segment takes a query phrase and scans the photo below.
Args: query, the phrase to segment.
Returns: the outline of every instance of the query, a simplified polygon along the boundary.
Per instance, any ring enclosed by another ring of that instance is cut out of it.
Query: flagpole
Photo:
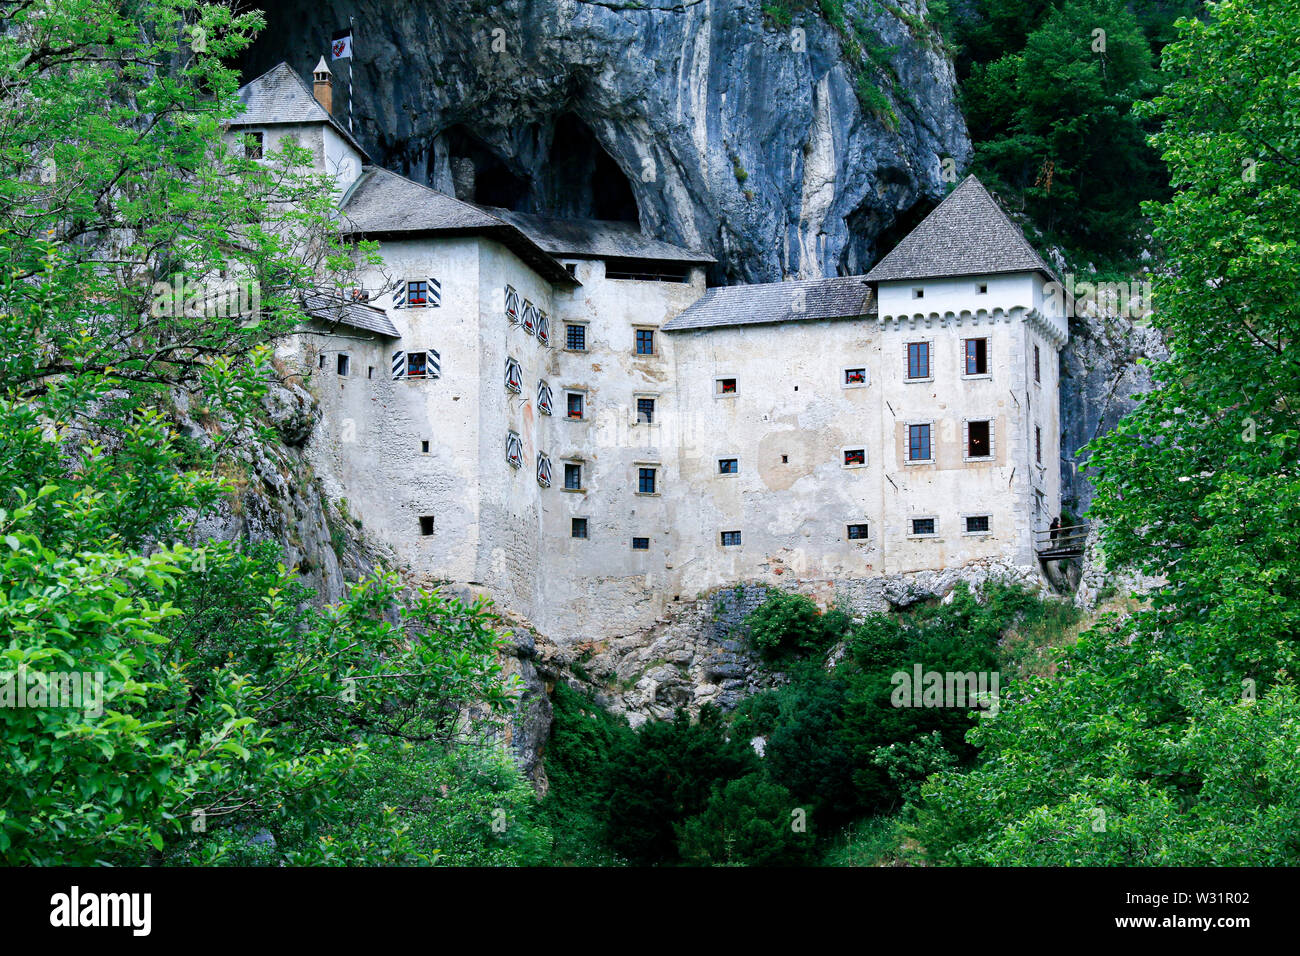
[[[349,30],[351,42],[351,46],[350,55],[348,59],[349,65],[348,98],[348,130],[351,135],[353,132],[353,79],[354,67],[353,62],[355,58],[355,41],[354,18],[349,16]]]

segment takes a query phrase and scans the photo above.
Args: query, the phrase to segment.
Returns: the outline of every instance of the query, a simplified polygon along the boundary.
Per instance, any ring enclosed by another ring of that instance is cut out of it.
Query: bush
[[[791,657],[824,652],[844,633],[849,623],[847,615],[836,609],[823,614],[812,600],[800,594],[776,590],[769,594],[763,604],[754,610],[746,619],[751,641],[763,658],[769,661],[777,661]]]

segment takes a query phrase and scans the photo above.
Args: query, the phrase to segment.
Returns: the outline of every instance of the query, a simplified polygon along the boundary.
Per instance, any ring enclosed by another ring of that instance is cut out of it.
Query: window
[[[573,351],[586,351],[586,326],[581,324],[572,324],[566,323],[565,327],[566,331],[566,349]]]
[[[412,280],[407,282],[406,287],[406,304],[411,307],[422,307],[428,304],[428,283],[424,280]]]
[[[1036,343],[1033,348],[1033,359],[1034,381],[1037,383],[1041,382],[1041,371],[1040,348]]]
[[[971,515],[965,517],[965,533],[970,534],[978,534],[990,532],[990,516],[986,515]]]
[[[516,393],[522,393],[522,370],[517,360],[512,357],[507,357],[506,361],[505,376],[505,387],[510,391]]]
[[[781,461],[784,465],[784,463],[788,463],[789,459],[788,454],[783,454],[781,457]]]
[[[437,378],[440,374],[440,355],[435,349],[415,352],[394,352],[392,358],[392,378],[396,380],[404,378],[420,379],[427,378]]]
[[[588,518],[571,518],[571,537],[575,538],[586,539],[588,536]]]
[[[967,435],[967,458],[987,458],[992,456],[992,423],[986,420],[981,421],[970,421],[966,423]]]
[[[726,378],[718,378],[715,382],[715,394],[720,395],[732,395],[737,393],[737,379],[732,377]]]
[[[247,159],[254,160],[261,160],[264,156],[264,132],[251,132],[246,134],[245,145],[245,155]]]
[[[544,453],[539,453],[538,458],[536,472],[536,479],[539,485],[543,487],[550,487],[551,483],[552,473],[551,465],[549,457]]]
[[[346,354],[342,353],[337,356],[337,374],[340,376],[348,376],[350,371],[350,357]]]
[[[430,450],[430,441],[426,440],[421,440],[421,454],[429,454]]]
[[[655,398],[637,398],[636,403],[636,422],[642,424],[652,424],[654,421],[655,409]]]
[[[913,536],[931,536],[936,534],[936,519],[932,517],[925,518],[915,518],[911,519],[911,530],[910,534]]]
[[[635,329],[635,353],[641,355],[654,355],[654,329]]]
[[[847,536],[849,540],[866,540],[869,536],[869,528],[867,523],[860,523],[858,524],[849,524],[847,527]]]
[[[724,547],[741,546],[741,531],[723,531],[721,534],[721,545]]]
[[[519,435],[513,431],[508,431],[506,447],[506,455],[508,463],[513,467],[520,468],[523,462],[523,451],[522,442]]]
[[[524,300],[521,321],[522,326],[525,332],[530,335],[535,335],[539,319],[539,314],[535,305],[528,300]]]
[[[374,366],[368,366],[367,371],[367,379],[373,379],[374,375]]]
[[[419,516],[420,531],[421,535],[428,536],[434,534],[434,516]]]
[[[326,363],[327,359],[326,355],[321,353],[318,358],[318,367],[322,370],[326,367]]]
[[[926,379],[930,377],[930,344],[926,342],[915,342],[907,344],[907,379]]]
[[[643,495],[656,493],[656,479],[657,469],[653,467],[640,467],[638,470],[638,493]]]
[[[720,474],[738,474],[738,459],[734,458],[725,458],[718,461],[718,470]]]
[[[567,418],[574,420],[580,420],[584,418],[585,414],[585,395],[581,392],[568,392],[566,396],[567,408]]]
[[[988,374],[988,338],[983,338],[965,339],[965,375],[970,376]]]
[[[977,294],[987,294],[988,287],[987,283],[977,283],[976,288]]]
[[[931,424],[914,424],[908,426],[909,442],[908,461],[932,461],[931,432]]]
[[[538,314],[537,335],[538,341],[543,345],[549,345],[550,341],[550,322],[547,313],[539,310]]]
[[[912,288],[912,299],[920,299],[924,297],[924,288]]]
[[[867,384],[867,375],[865,367],[858,367],[854,368],[846,368],[843,372],[844,377],[843,384],[844,387],[864,386]]]
[[[1035,438],[1035,446],[1036,462],[1041,465],[1042,461],[1042,449],[1041,428],[1036,425],[1034,430]]]
[[[566,463],[564,467],[564,486],[566,490],[582,490],[582,465],[574,463]]]
[[[632,550],[639,550],[644,551],[649,550],[650,540],[648,537],[633,537],[631,543]]]
[[[846,467],[866,465],[866,455],[865,448],[852,448],[843,450],[843,465]]]
[[[548,384],[545,380],[539,380],[537,403],[540,414],[553,415],[553,396]]]
[[[504,310],[507,317],[511,322],[517,322],[519,318],[521,309],[519,296],[516,290],[508,284],[505,288],[504,306]]]
[[[576,278],[576,263],[571,262],[569,263],[565,263],[565,268],[569,275]]]

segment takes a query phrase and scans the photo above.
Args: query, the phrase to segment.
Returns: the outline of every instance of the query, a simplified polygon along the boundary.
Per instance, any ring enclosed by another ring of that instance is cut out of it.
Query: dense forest
[[[501,746],[518,688],[500,661],[509,624],[492,605],[409,588],[394,569],[376,568],[336,604],[315,601],[275,545],[202,537],[203,518],[237,498],[254,455],[278,442],[263,410],[278,377],[270,345],[302,318],[296,289],[345,281],[361,250],[342,247],[330,230],[329,189],[289,147],[284,177],[266,178],[221,139],[240,81],[230,65],[262,25],[259,15],[186,0],[70,0],[0,5],[0,660],[0,859],[8,865],[315,864],[590,865],[1219,865],[1300,863],[1300,712],[1294,673],[1300,616],[1300,371],[1292,334],[1300,330],[1300,8],[1289,0],[1132,2],[1108,0],[980,0],[928,9],[956,65],[978,173],[1030,224],[1041,247],[1099,271],[1154,270],[1154,315],[1171,352],[1138,410],[1088,448],[1106,563],[1157,583],[1142,595],[1115,594],[1100,617],[1010,586],[959,587],[948,600],[865,617],[778,592],[745,619],[742,635],[778,679],[734,708],[631,726],[602,709],[580,671],[557,685],[542,797]],[[916,667],[1002,674],[998,711],[895,706],[896,675]],[[260,287],[260,322],[154,309],[156,287],[232,269]],[[72,709],[20,704],[52,692],[44,673],[98,673],[97,706]],[[177,431],[179,408],[209,426],[200,438]],[[774,1],[764,8],[775,23],[808,6]],[[841,3],[822,0],[817,14],[846,23]]]

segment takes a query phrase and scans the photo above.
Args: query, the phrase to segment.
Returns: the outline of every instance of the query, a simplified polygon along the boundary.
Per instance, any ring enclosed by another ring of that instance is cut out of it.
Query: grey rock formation
[[[242,64],[247,79],[283,60],[307,76],[335,30],[355,17],[354,132],[378,162],[419,181],[493,205],[555,215],[637,219],[649,234],[709,251],[720,260],[713,281],[730,282],[862,273],[919,213],[928,210],[946,189],[942,158],[953,158],[951,174],[965,169],[971,146],[956,102],[954,69],[936,36],[919,27],[917,0],[901,0],[910,25],[882,4],[847,0],[844,21],[866,25],[864,51],[849,63],[843,38],[814,10],[796,13],[789,27],[778,28],[763,16],[760,0],[646,0],[645,6],[677,9],[616,9],[622,0],[510,0],[506,2],[407,0],[291,0],[267,6],[268,27]],[[891,102],[896,121],[863,109],[855,90],[856,75],[864,69]],[[347,116],[348,61],[334,61],[336,115]]]

